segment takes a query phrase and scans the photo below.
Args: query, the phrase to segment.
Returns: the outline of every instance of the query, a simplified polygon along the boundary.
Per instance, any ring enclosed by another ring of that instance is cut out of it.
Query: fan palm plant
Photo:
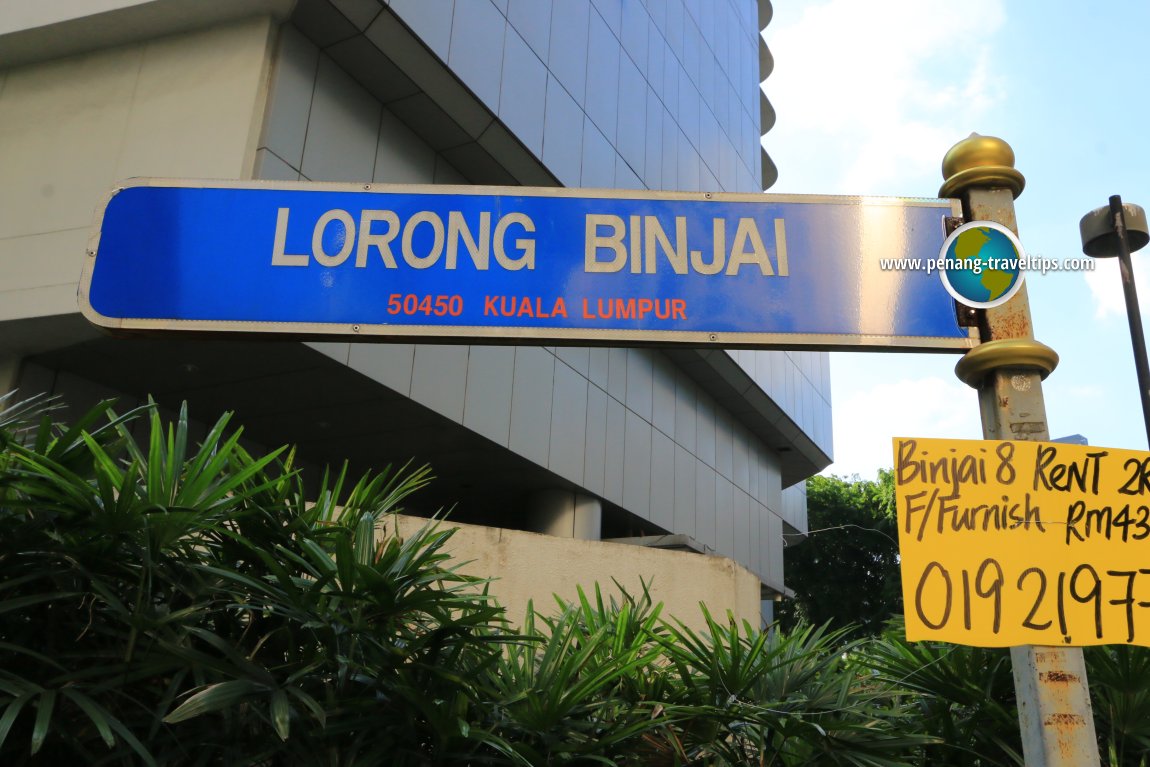
[[[934,739],[919,732],[896,691],[875,683],[854,659],[858,642],[843,641],[847,631],[801,626],[790,632],[761,632],[745,623],[740,627],[733,619],[721,624],[704,610],[708,630],[701,634],[681,624],[672,630],[664,649],[677,670],[679,690],[670,703],[673,714],[681,721],[682,747],[691,764],[742,765],[852,765],[878,767],[911,764],[919,748]]]
[[[644,733],[662,726],[652,701],[644,699],[642,690],[651,678],[661,653],[655,638],[659,632],[659,605],[653,605],[646,590],[637,598],[622,590],[621,599],[604,600],[602,591],[596,585],[594,602],[579,588],[576,604],[560,604],[557,617],[538,614],[530,604],[521,634],[533,640],[507,644],[497,663],[489,668],[480,685],[488,699],[483,708],[491,723],[491,728],[514,747],[515,762],[532,765],[622,764],[639,762]]]
[[[0,740],[3,763],[214,764],[225,763],[378,764],[384,753],[392,764],[454,763],[481,747],[498,753],[507,747],[467,721],[473,704],[466,677],[495,662],[502,637],[500,610],[485,597],[477,581],[454,572],[443,549],[452,532],[431,524],[405,540],[383,534],[388,515],[430,479],[427,469],[388,471],[349,484],[344,473],[325,476],[315,503],[309,502],[287,450],[253,458],[222,417],[199,446],[190,445],[186,410],[166,429],[152,407],[117,417],[104,402],[69,428],[52,422],[42,401],[10,407],[0,423]],[[146,445],[136,445],[126,423],[144,415],[151,423]]]
[[[980,648],[932,642],[907,642],[901,621],[892,621],[882,636],[867,644],[859,661],[874,672],[876,683],[907,691],[907,703],[916,710],[916,720],[923,731],[937,737],[937,743],[925,749],[922,764],[929,766],[997,767],[1023,764],[1009,651],[999,648]]]
[[[665,618],[646,587],[608,599],[598,587],[549,615],[530,609],[522,630],[512,632],[481,580],[461,574],[446,552],[452,531],[433,521],[405,539],[393,534],[390,515],[431,479],[427,468],[388,468],[352,481],[344,470],[324,474],[315,492],[307,493],[288,449],[253,457],[223,416],[199,444],[191,444],[186,409],[166,426],[150,405],[119,416],[104,402],[70,425],[54,422],[50,399],[19,402],[0,397],[0,762],[5,764],[206,765],[579,765],[849,765],[853,766],[1019,764],[1008,664],[993,652],[906,643],[893,633],[865,645],[827,627],[764,632],[704,613],[702,631]],[[1145,694],[1129,681],[1145,677],[1146,655],[1121,649],[1091,655],[1100,725],[1114,767],[1145,764]],[[146,418],[146,438],[137,443],[129,426]]]
[[[1130,646],[1104,646],[1086,648],[1085,657],[1097,732],[1100,740],[1100,751],[1109,767],[1145,767],[1150,760],[1150,648]]]

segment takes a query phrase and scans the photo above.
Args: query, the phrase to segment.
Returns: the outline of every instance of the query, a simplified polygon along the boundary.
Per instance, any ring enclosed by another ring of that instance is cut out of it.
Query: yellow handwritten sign
[[[911,640],[931,639],[976,646],[1134,644],[1150,646],[1150,453],[1056,443],[895,438],[894,467],[907,638]]]

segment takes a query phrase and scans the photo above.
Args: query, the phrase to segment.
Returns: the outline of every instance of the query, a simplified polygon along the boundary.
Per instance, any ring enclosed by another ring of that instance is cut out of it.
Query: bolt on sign
[[[895,438],[894,469],[907,639],[936,640],[976,646],[1136,644],[1150,647],[1150,453],[1061,443]]]

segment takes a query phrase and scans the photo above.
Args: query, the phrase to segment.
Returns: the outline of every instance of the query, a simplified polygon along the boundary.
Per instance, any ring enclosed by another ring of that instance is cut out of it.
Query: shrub
[[[465,675],[496,661],[500,612],[470,578],[455,573],[442,550],[451,533],[433,523],[406,540],[382,535],[388,514],[430,479],[427,469],[385,470],[350,484],[343,474],[325,476],[314,503],[307,501],[289,451],[254,457],[240,446],[240,429],[228,435],[225,415],[197,448],[189,444],[186,410],[166,429],[152,408],[116,417],[106,402],[69,427],[51,423],[42,401],[10,408],[0,423],[0,759],[7,764],[28,763],[191,764],[290,763],[305,764],[456,763],[480,747],[506,749],[482,730],[466,726],[472,692]],[[142,415],[151,421],[147,444],[137,446],[125,424]]]

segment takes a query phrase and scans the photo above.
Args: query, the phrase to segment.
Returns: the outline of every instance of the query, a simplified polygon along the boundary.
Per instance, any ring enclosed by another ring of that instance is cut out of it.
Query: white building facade
[[[774,118],[758,87],[771,63],[758,31],[770,20],[766,0],[35,0],[11,0],[0,7],[0,391],[54,392],[77,410],[114,395],[125,408],[151,395],[168,411],[185,401],[201,423],[231,409],[256,445],[296,444],[308,470],[347,459],[354,471],[408,462],[430,463],[439,479],[410,512],[427,513],[446,507],[463,523],[675,548],[728,557],[758,577],[764,600],[784,593],[783,534],[806,532],[803,480],[831,462],[829,364],[826,353],[470,345],[316,343],[183,339],[107,339],[80,318],[75,297],[94,211],[116,182],[129,177],[551,186],[757,193],[775,180],[758,139]],[[691,577],[671,567],[663,578]]]

